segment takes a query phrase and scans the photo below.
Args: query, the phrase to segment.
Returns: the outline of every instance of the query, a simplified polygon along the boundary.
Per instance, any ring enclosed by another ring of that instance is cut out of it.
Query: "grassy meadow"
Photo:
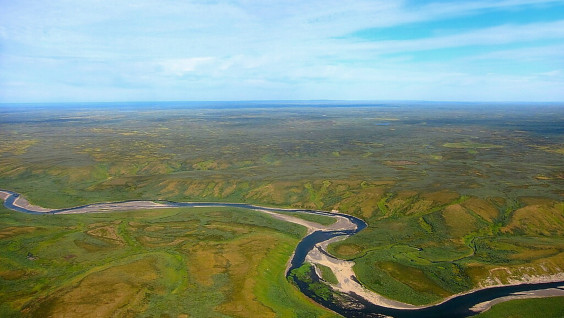
[[[326,105],[219,104],[209,105],[167,103],[151,105],[140,104],[0,106],[0,188],[21,192],[32,203],[55,209],[91,203],[135,199],[157,200],[242,202],[274,206],[336,210],[362,218],[370,225],[359,234],[330,246],[331,254],[356,261],[355,271],[362,284],[388,297],[415,304],[427,304],[472,288],[515,282],[527,276],[545,276],[561,273],[564,266],[564,112],[560,105],[414,104],[330,103]],[[258,312],[281,317],[292,316],[287,307],[295,306],[297,316],[331,315],[305,299],[281,274],[304,229],[249,212],[214,209],[34,217],[3,210],[0,237],[0,302],[5,315],[32,315],[36,313],[62,313],[73,308],[75,315],[91,312],[102,302],[100,315],[167,316],[252,316]],[[303,215],[308,219],[327,225],[330,220]],[[323,269],[323,279],[331,282],[332,276]],[[28,252],[39,257],[35,261],[26,259]]]
[[[490,310],[475,316],[477,318],[496,318],[500,317],[513,318],[522,318],[535,317],[542,314],[545,317],[564,317],[564,297],[550,297],[546,298],[514,300],[498,304],[494,306]]]
[[[13,212],[2,208],[0,212],[0,278],[2,282],[0,289],[1,306],[0,312],[3,317],[18,316],[43,317],[71,316],[104,317],[109,316],[132,317],[272,317],[278,316],[329,317],[333,315],[312,302],[286,281],[284,273],[288,259],[298,241],[305,233],[304,228],[254,211],[225,208],[172,209],[81,215],[27,215]]]

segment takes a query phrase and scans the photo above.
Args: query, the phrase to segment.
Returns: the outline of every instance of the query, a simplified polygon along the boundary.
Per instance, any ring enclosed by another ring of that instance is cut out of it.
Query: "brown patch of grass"
[[[499,197],[490,197],[492,198],[488,198],[488,201],[497,206],[500,207],[505,205],[507,201],[505,198]]]
[[[147,236],[141,236],[137,237],[137,239],[143,246],[151,248],[157,247],[170,246],[177,245],[186,241],[186,240],[181,238],[177,238],[171,241],[167,240],[163,240],[162,238],[158,238]]]
[[[9,227],[2,229],[0,229],[0,239],[3,239],[12,237],[18,235],[30,233],[35,231],[39,229],[38,227],[27,227],[23,226],[21,227]]]
[[[497,208],[487,201],[483,199],[472,197],[462,203],[461,205],[466,208],[474,212],[479,215],[484,219],[491,222],[498,217],[499,212]]]
[[[520,197],[519,199],[523,204],[528,205],[553,205],[555,202],[552,200],[548,198],[540,197]]]
[[[67,177],[70,183],[78,182],[82,180],[89,179],[93,172],[94,168],[91,166],[84,166],[82,167],[67,167],[63,168],[59,167],[52,167],[47,170],[47,173],[57,176],[62,176]]]
[[[144,167],[142,168],[140,172],[144,174],[154,175],[158,175],[170,173],[170,169],[166,163],[164,163],[160,160],[158,161],[152,161]],[[170,159],[167,157],[163,157],[163,159]],[[135,158],[138,159],[145,159],[144,157],[142,158]],[[156,158],[150,158],[153,159],[158,159]]]
[[[154,266],[155,258],[144,258],[124,265],[111,267],[107,269],[87,275],[75,285],[67,287],[52,294],[45,300],[33,306],[25,309],[33,316],[52,317],[110,317],[123,316],[127,314],[131,315],[136,312],[141,312],[144,308],[144,301],[148,288],[159,276],[158,272]]]
[[[163,182],[159,185],[164,187],[159,192],[160,194],[168,196],[175,196],[181,193],[179,189],[180,185],[178,181],[172,180],[168,180]]]
[[[521,230],[528,234],[549,236],[554,234],[559,235],[564,234],[564,213],[562,213],[562,208],[557,203],[552,205],[530,205],[516,210],[513,214],[510,222],[506,227],[502,228],[502,232],[513,232],[517,230]]]
[[[363,252],[364,249],[360,246],[355,244],[343,244],[338,246],[335,250],[336,253],[341,256],[346,257],[351,257]]]
[[[103,226],[87,231],[86,233],[92,236],[103,239],[108,240],[112,243],[119,245],[124,245],[125,243],[122,237],[119,235],[117,230],[115,226]]]
[[[15,155],[20,155],[26,153],[28,148],[38,142],[39,141],[35,139],[23,140],[15,140],[11,139],[13,140],[1,140],[0,143],[0,153],[10,152],[11,153]]]
[[[406,213],[408,215],[421,213],[425,213],[425,212],[430,210],[433,206],[433,201],[429,200],[417,200]]]
[[[20,269],[18,270],[8,270],[0,271],[0,276],[2,279],[9,280],[17,280],[21,278],[27,274],[28,273],[24,270]]]
[[[227,260],[229,265],[226,269],[233,284],[229,301],[220,305],[217,309],[221,312],[234,317],[274,317],[275,315],[269,308],[261,304],[254,296],[254,290],[256,283],[255,278],[258,275],[257,268],[261,261],[267,254],[269,250],[275,246],[277,242],[276,237],[269,235],[259,235],[261,234],[250,237],[245,237],[229,243],[229,247],[223,255]]]
[[[450,295],[450,293],[435,283],[429,278],[425,274],[422,270],[416,268],[393,262],[383,262],[377,264],[377,266],[388,273],[393,278],[407,285],[417,292],[431,293],[442,297],[446,297]]]
[[[396,198],[403,199],[408,199],[418,194],[418,192],[417,191],[403,190],[405,191],[400,191],[396,194]]]
[[[537,246],[533,249],[529,249],[523,250],[516,254],[512,254],[510,257],[511,259],[522,260],[529,260],[527,261],[538,259],[549,257],[557,254],[561,251],[560,250],[555,248],[541,248]]]
[[[270,250],[278,244],[277,236],[254,231],[253,234],[246,235],[236,239],[219,243],[215,242],[201,242],[193,246],[185,246],[188,257],[187,266],[192,277],[198,284],[208,287],[214,286],[214,276],[221,273],[227,274],[230,283],[223,288],[222,292],[228,296],[228,300],[215,309],[231,317],[273,317],[274,313],[257,300],[255,294],[256,278],[258,274],[258,267]],[[207,226],[211,228],[222,228],[228,225],[216,222]]]
[[[455,192],[448,190],[443,190],[435,192],[422,194],[422,198],[428,199],[440,204],[445,204],[449,203],[453,201],[459,197],[459,194]]]
[[[360,190],[356,193],[350,195],[339,203],[338,208],[339,210],[347,212],[348,211],[352,212],[356,208],[360,209],[361,216],[364,218],[369,218],[375,213],[373,212],[379,211],[378,203],[384,194],[385,189],[381,187],[375,187],[367,186],[369,187]]]
[[[82,240],[74,240],[74,244],[88,252],[96,252],[107,249],[112,247],[109,245],[105,245],[99,244],[101,245],[96,244],[92,244]]]
[[[267,184],[251,190],[245,198],[249,198],[257,200],[264,200],[269,201],[274,200],[274,196],[276,192],[276,191],[273,184]]]
[[[277,204],[285,204],[287,199],[285,195],[293,191],[292,186],[295,186],[297,184],[290,182],[275,182],[263,185],[262,185],[249,191],[246,197],[249,198],[266,202],[271,202]],[[302,192],[299,189],[298,192]],[[314,182],[318,183],[319,181]]]
[[[564,155],[564,147],[561,146],[563,145],[545,146],[540,146],[535,145],[531,146],[541,150],[552,153]]]
[[[205,190],[206,186],[206,184],[196,182],[192,182],[188,187],[188,188],[184,193],[185,195],[190,196],[200,196],[201,193]]]
[[[418,193],[411,191],[401,191],[396,195],[386,204],[391,213],[396,213],[401,211],[405,213],[410,211],[406,211],[409,209],[412,202],[411,198]]]
[[[414,165],[418,165],[419,163],[417,162],[405,160],[398,160],[394,161],[384,161],[384,164],[390,166],[397,166]]]
[[[467,234],[476,230],[477,228],[476,219],[469,213],[459,204],[454,204],[456,205],[451,205],[445,208],[442,214],[446,224],[448,226],[449,230],[453,237],[460,238]]]
[[[235,183],[231,183],[229,184],[228,184],[223,188],[221,193],[221,197],[226,197],[232,194],[236,189],[237,188],[237,184]]]
[[[227,232],[238,234],[246,234],[250,232],[251,230],[249,226],[241,225],[231,223],[213,222],[208,223],[210,224],[205,225],[206,228],[211,229],[217,229],[222,231]]]
[[[160,231],[164,229],[164,227],[159,225],[151,225],[153,226],[148,226],[143,229],[146,231],[151,232]]]
[[[222,254],[222,249],[220,244],[205,242],[201,242],[196,245],[189,248],[189,262],[187,265],[192,275],[196,282],[204,286],[211,286],[213,283],[213,276],[220,273],[224,272],[227,265],[227,259]]]

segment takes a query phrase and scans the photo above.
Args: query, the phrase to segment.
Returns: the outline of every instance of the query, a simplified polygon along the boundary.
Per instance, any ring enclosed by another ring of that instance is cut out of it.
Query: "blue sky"
[[[140,101],[157,100],[241,100],[310,99],[492,101],[564,101],[564,1],[538,0],[458,1],[396,0],[345,1],[323,0],[218,0],[214,1],[124,0],[0,0],[0,102]]]

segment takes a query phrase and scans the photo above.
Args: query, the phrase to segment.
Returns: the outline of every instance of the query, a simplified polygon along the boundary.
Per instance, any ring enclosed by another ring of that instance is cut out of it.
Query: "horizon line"
[[[105,101],[46,101],[12,102],[0,102],[0,105],[37,105],[41,104],[45,105],[60,104],[115,104],[119,103],[128,104],[155,103],[310,103],[319,102],[332,103],[336,102],[347,103],[422,103],[467,104],[486,104],[490,103],[513,104],[564,104],[564,101],[537,101],[507,100],[500,101],[492,100],[447,100],[401,99],[384,99],[380,100],[376,99],[262,99],[248,100],[243,99],[239,100],[139,100]]]

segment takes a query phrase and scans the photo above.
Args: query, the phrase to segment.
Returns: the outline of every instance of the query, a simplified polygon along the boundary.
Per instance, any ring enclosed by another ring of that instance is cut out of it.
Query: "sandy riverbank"
[[[18,207],[36,212],[48,213],[49,212],[54,211],[54,209],[52,209],[44,208],[39,206],[33,205],[27,201],[24,197],[20,195],[20,196],[15,199],[14,204],[14,205]],[[5,191],[0,191],[0,197],[4,200],[6,200],[11,194]]]
[[[56,214],[74,214],[95,213],[116,212],[123,211],[142,210],[146,209],[169,208],[174,208],[174,206],[158,203],[151,201],[125,201],[127,202],[111,203],[107,203],[95,204],[66,211],[59,212]]]
[[[422,306],[418,306],[389,299],[375,292],[368,289],[358,282],[353,271],[354,262],[343,260],[333,257],[327,253],[327,246],[334,242],[344,239],[344,237],[336,237],[318,244],[307,256],[306,262],[323,265],[328,267],[333,271],[339,284],[331,285],[335,290],[348,294],[355,294],[370,302],[375,305],[389,308],[409,310],[427,308],[442,304],[454,298],[488,288],[506,286],[512,286],[524,284],[546,283],[564,281],[564,273],[534,277],[529,277],[523,281],[519,281],[509,284],[501,284],[484,288],[478,288],[462,293],[455,294],[436,303]],[[480,303],[470,309],[476,312],[482,312],[488,310],[492,306],[498,303],[514,299],[536,298],[556,296],[564,296],[564,282],[561,289],[557,288],[527,292],[517,293],[514,295],[498,298],[487,302]],[[320,270],[316,273],[321,277]]]
[[[417,306],[389,299],[375,292],[368,289],[358,282],[353,271],[354,262],[335,258],[327,252],[328,245],[334,242],[345,239],[349,235],[343,235],[318,243],[307,255],[305,261],[314,264],[324,265],[330,268],[336,276],[338,283],[332,286],[335,290],[348,294],[355,294],[378,306],[405,310],[427,308],[441,304],[453,298],[491,287],[564,281],[564,273],[534,277],[525,277],[521,280],[515,281],[510,284],[497,284],[479,288],[451,296],[437,303],[424,306]],[[162,208],[179,208],[175,205],[150,201],[127,201],[123,202],[94,204],[62,211],[40,207],[29,203],[23,196],[18,196],[14,202],[14,206],[36,212],[44,212],[61,211],[56,214],[69,214],[102,213]],[[351,220],[343,216],[329,213],[323,215],[335,218],[336,222],[328,226],[323,225],[283,213],[284,209],[280,209],[280,212],[269,211],[256,206],[251,209],[268,214],[275,218],[304,226],[307,230],[308,235],[316,231],[338,231],[355,230],[356,226]],[[564,296],[564,282],[562,288],[554,288],[529,292],[518,293],[478,304],[470,309],[476,312],[482,312],[501,302],[514,299],[535,298],[557,296]],[[10,197],[11,193],[0,190],[0,197],[3,201]],[[288,266],[293,256],[289,259]],[[319,276],[321,276],[319,271],[316,267]]]

